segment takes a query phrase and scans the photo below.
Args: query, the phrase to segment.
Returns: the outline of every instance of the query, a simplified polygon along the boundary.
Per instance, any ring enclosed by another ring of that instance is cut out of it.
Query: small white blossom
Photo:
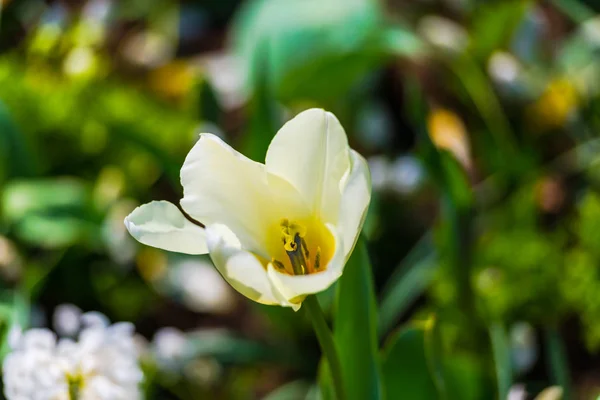
[[[490,76],[496,83],[503,84],[513,84],[518,80],[521,73],[521,66],[516,58],[512,54],[501,51],[495,51],[488,61],[487,71]]]
[[[374,156],[368,159],[369,168],[371,172],[373,188],[379,191],[392,191],[401,195],[408,195],[417,191],[424,181],[425,175],[423,167],[415,157],[408,155],[401,155],[392,162],[382,156]]]
[[[527,392],[524,385],[522,384],[516,384],[511,387],[507,397],[507,400],[525,400],[527,397]]]
[[[160,363],[171,365],[182,359],[185,355],[188,345],[188,341],[185,333],[176,328],[170,327],[165,327],[158,330],[154,336],[152,343],[153,352]]]
[[[143,376],[137,360],[137,349],[133,338],[134,328],[131,323],[117,323],[110,326],[105,316],[98,313],[88,313],[82,315],[80,323],[83,327],[79,334],[78,342],[68,338],[57,339],[54,333],[47,329],[32,329],[12,339],[12,350],[4,360],[3,369],[4,393],[8,400],[34,399],[39,400],[72,400],[71,393],[79,400],[135,400],[141,398],[139,386]]]
[[[219,273],[209,261],[205,261],[201,260],[187,260],[179,263],[172,269],[171,278],[173,284],[181,290],[183,303],[191,309],[198,312],[227,313],[234,307],[234,302],[233,293],[230,287]]]
[[[449,19],[440,16],[432,15],[426,15],[419,21],[417,30],[423,38],[433,45],[441,49],[456,53],[460,53],[465,50],[469,42],[468,32],[459,24]]]
[[[55,310],[53,317],[53,328],[60,336],[74,336],[80,329],[82,311],[76,306],[72,304],[60,304]]]

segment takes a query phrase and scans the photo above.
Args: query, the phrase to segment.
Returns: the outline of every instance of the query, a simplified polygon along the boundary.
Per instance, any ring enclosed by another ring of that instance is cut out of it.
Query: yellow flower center
[[[79,375],[68,375],[67,378],[69,394],[69,400],[78,400],[80,396],[79,395],[83,386],[84,381],[83,376]]]
[[[333,254],[335,245],[333,237],[324,224],[319,221],[314,219],[310,219],[299,221],[293,221],[283,218],[274,230],[271,251],[272,257],[271,262],[279,271],[292,275],[303,275],[324,271]]]

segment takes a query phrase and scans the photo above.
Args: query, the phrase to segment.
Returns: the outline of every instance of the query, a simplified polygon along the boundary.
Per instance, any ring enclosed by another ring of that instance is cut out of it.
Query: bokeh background
[[[434,399],[438,396],[427,372],[419,376],[434,389],[411,393],[415,378],[402,380],[402,372],[426,369],[420,335],[408,339],[402,348],[387,346],[399,327],[436,323],[442,363],[451,365],[451,399],[486,399],[527,391],[531,399],[546,387],[560,385],[565,399],[595,399],[600,393],[600,18],[600,4],[594,0],[197,0],[94,0],[82,1],[0,0],[0,323],[3,355],[8,349],[5,340],[11,326],[54,328],[59,334],[72,332],[80,311],[99,310],[113,321],[135,321],[146,378],[144,389],[148,399],[315,399],[320,350],[304,312],[255,304],[233,291],[221,278],[208,259],[169,253],[137,244],[126,232],[122,219],[138,205],[159,198],[177,203],[182,194],[178,170],[200,131],[218,134],[249,157],[262,161],[270,139],[283,122],[305,108],[322,107],[334,112],[345,126],[351,145],[368,159],[372,174],[373,198],[364,230],[371,258],[378,302],[378,335],[384,361],[398,368],[389,379],[402,387],[407,399]],[[334,287],[318,297],[327,311],[332,307]]]

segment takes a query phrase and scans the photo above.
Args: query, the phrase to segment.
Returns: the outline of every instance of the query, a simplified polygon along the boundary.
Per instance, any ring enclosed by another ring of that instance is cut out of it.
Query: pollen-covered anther
[[[282,219],[280,223],[281,228],[282,240],[285,251],[290,261],[293,275],[304,275],[312,272],[311,263],[309,258],[310,254],[305,238],[307,231],[305,226],[291,221],[287,219]],[[279,267],[279,264],[283,265],[282,263],[277,261],[276,266]]]
[[[272,257],[271,262],[275,267],[281,271],[285,271],[285,266],[282,262],[277,260],[274,257],[273,259]]]
[[[314,268],[315,270],[319,270],[320,269],[321,255],[321,248],[319,247],[317,247],[317,251],[316,252]]]

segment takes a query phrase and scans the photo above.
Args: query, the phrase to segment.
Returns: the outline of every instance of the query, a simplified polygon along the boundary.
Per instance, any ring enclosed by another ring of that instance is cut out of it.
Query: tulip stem
[[[328,363],[332,378],[335,394],[337,400],[344,400],[346,399],[342,377],[342,371],[340,361],[332,333],[328,326],[319,303],[315,295],[310,295],[304,300],[303,305],[307,312],[310,318],[322,351]]]

